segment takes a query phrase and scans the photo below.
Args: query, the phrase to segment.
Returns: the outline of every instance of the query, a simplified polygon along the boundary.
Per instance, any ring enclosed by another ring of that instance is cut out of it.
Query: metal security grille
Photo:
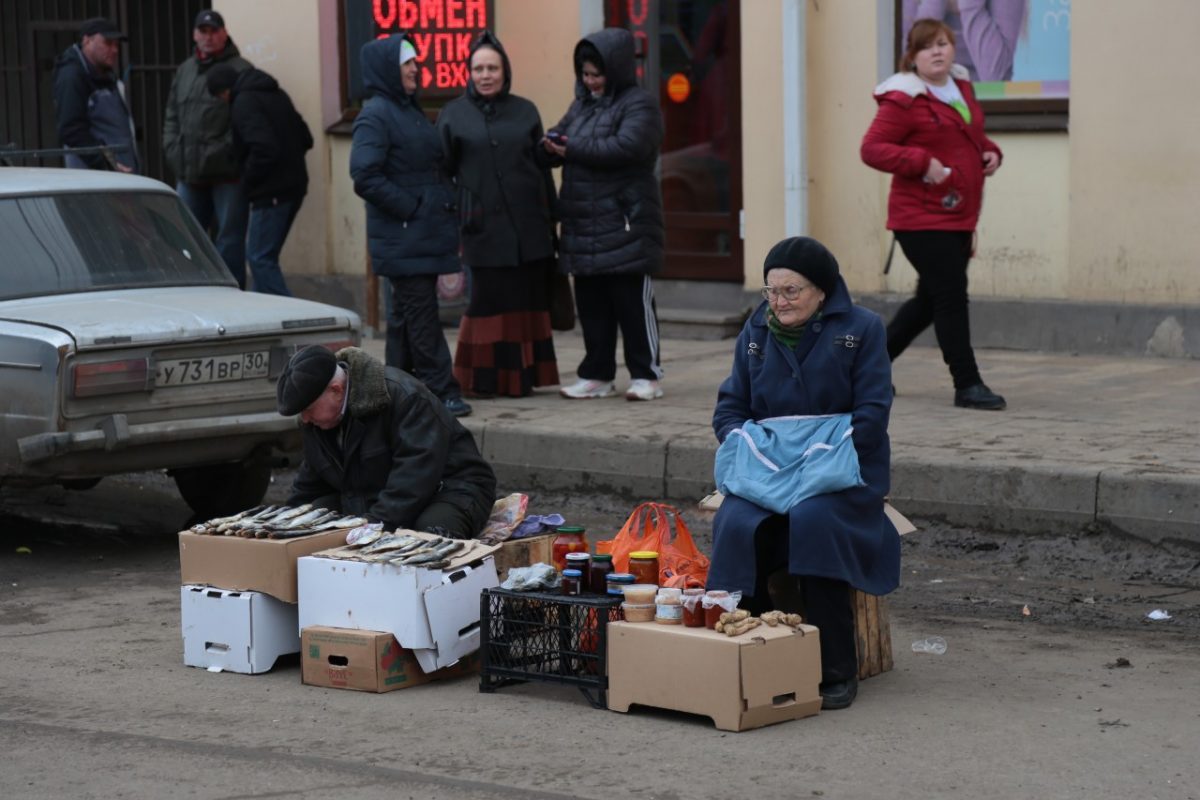
[[[52,89],[54,64],[59,55],[76,40],[81,22],[92,17],[103,16],[115,20],[130,37],[122,49],[123,76],[127,85],[146,174],[162,180],[172,180],[164,163],[162,144],[162,118],[171,82],[178,65],[192,53],[192,22],[199,11],[212,7],[210,0],[3,0],[0,4],[0,145],[12,143],[23,149],[58,147]],[[30,165],[61,166],[60,157],[28,160]]]

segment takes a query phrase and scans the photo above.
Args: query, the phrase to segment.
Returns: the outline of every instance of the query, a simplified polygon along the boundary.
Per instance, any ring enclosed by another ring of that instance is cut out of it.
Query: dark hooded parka
[[[274,77],[263,71],[250,67],[240,71],[230,95],[230,115],[235,154],[242,166],[242,178],[246,197],[254,207],[270,205],[275,201],[293,201],[305,197],[308,184],[305,155],[314,143],[308,127]]]
[[[558,207],[561,222],[560,265],[565,272],[579,275],[654,274],[661,269],[665,237],[661,197],[655,167],[663,136],[662,116],[651,95],[637,85],[633,35],[626,29],[608,28],[587,36],[575,47],[576,99],[554,129],[568,137]],[[603,63],[595,65],[606,78],[603,97],[592,97],[582,80],[578,55],[585,43],[594,47]]]
[[[465,94],[444,106],[436,124],[443,143],[446,171],[457,185],[464,263],[472,268],[505,267],[542,260],[553,256],[553,219],[554,187],[549,172],[550,159],[542,147],[543,127],[537,109],[532,102],[510,93],[512,77],[510,62],[499,40],[489,31],[482,32],[471,47],[471,57],[481,47],[490,47],[500,55],[505,79],[498,95],[484,99],[470,80]]]
[[[399,34],[364,44],[360,54],[364,88],[371,95],[354,121],[350,170],[356,193],[366,201],[368,248],[375,274],[388,277],[409,277],[456,272],[461,268],[458,256],[459,239],[457,217],[451,185],[443,173],[441,140],[413,96],[403,90],[400,71],[400,47],[407,34]]]

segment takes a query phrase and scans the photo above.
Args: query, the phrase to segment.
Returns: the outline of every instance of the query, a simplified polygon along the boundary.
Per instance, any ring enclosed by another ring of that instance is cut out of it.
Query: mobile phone
[[[567,136],[556,130],[551,130],[546,133],[546,138],[552,142],[560,146],[566,144],[567,140]]]

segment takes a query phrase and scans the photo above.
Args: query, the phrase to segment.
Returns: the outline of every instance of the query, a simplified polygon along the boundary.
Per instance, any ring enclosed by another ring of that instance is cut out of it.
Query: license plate
[[[189,385],[236,381],[266,377],[269,373],[269,350],[238,354],[182,359],[173,359],[158,361],[155,382],[156,387]]]

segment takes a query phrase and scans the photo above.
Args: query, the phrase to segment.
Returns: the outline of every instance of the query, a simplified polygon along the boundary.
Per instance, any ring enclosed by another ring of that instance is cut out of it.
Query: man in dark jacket
[[[663,136],[662,117],[651,95],[637,85],[634,40],[628,29],[608,28],[583,38],[575,48],[576,99],[542,145],[564,166],[558,208],[561,221],[560,266],[575,277],[575,298],[585,343],[585,356],[577,369],[578,381],[559,390],[568,399],[604,398],[614,390],[618,328],[623,339],[625,359],[632,381],[625,394],[628,400],[652,400],[662,396],[658,325],[651,276],[661,270],[665,235],[660,191],[654,170]]]
[[[251,208],[247,250],[255,291],[290,296],[279,263],[280,253],[307,190],[308,179],[304,155],[314,144],[308,127],[276,80],[266,72],[253,68],[238,72],[232,65],[222,64],[209,70],[206,80],[209,91],[230,104],[235,154],[241,167],[243,189]]]
[[[127,38],[110,20],[94,18],[83,23],[80,30],[80,41],[63,52],[55,63],[53,91],[59,142],[64,148],[112,147],[110,154],[66,155],[66,167],[108,170],[130,173],[139,172],[140,166],[135,140],[135,128],[126,97],[124,84],[117,76],[120,42]]]
[[[320,346],[311,346],[296,353],[285,368],[277,384],[278,411],[285,416],[301,415],[304,458],[293,485],[289,506],[307,503],[381,521],[388,527],[430,531],[458,538],[470,538],[481,532],[494,504],[496,481],[492,469],[480,455],[473,437],[420,381],[398,369],[386,366],[360,349],[348,346],[335,354]]]
[[[176,179],[176,190],[205,230],[212,231],[215,246],[241,287],[245,286],[245,250],[249,208],[240,183],[238,166],[234,156],[229,106],[208,92],[205,81],[209,69],[224,63],[240,72],[251,67],[229,36],[222,16],[216,11],[204,10],[196,17],[193,29],[195,52],[176,70],[166,105],[163,127],[163,143],[167,162]]]
[[[360,53],[364,87],[370,95],[354,122],[350,169],[356,193],[366,201],[368,248],[374,273],[389,280],[391,289],[386,348],[386,362],[414,374],[458,417],[471,412],[452,373],[451,357],[440,325],[436,292],[437,275],[459,272],[459,228],[451,188],[442,168],[443,155],[440,137],[417,103],[418,73],[416,51],[405,33],[366,43]]]

